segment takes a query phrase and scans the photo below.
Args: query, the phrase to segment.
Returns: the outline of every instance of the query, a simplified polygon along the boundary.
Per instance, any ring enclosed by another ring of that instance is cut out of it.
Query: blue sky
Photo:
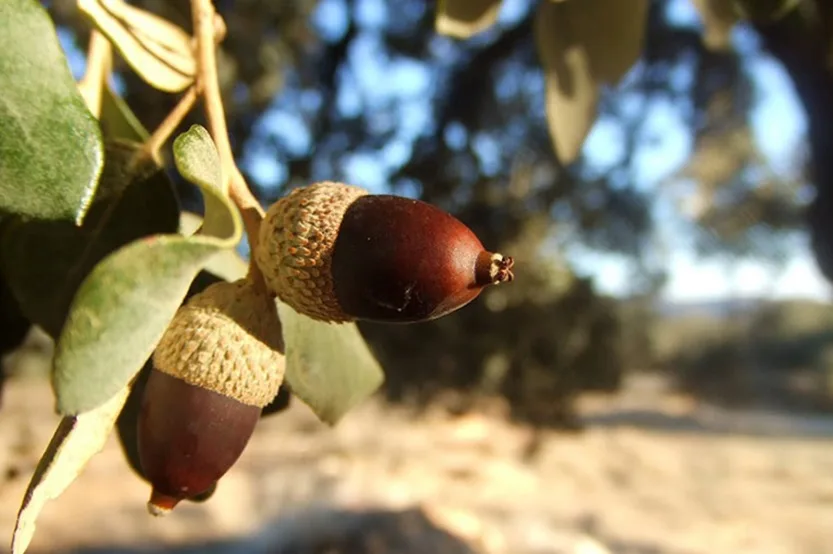
[[[357,0],[353,14],[358,31],[348,56],[350,71],[344,73],[336,108],[344,114],[364,110],[376,114],[372,123],[380,129],[396,129],[392,139],[379,151],[350,153],[342,169],[344,175],[334,176],[329,166],[313,168],[316,178],[338,177],[380,192],[386,189],[389,175],[410,156],[412,142],[430,123],[430,100],[434,78],[425,65],[406,58],[390,59],[379,55],[379,29],[387,25],[392,15],[385,0]],[[662,296],[671,301],[693,301],[732,297],[793,297],[829,299],[829,287],[817,270],[804,238],[797,238],[794,256],[779,270],[750,259],[736,262],[731,269],[719,262],[695,258],[677,213],[659,193],[655,211],[659,225],[659,236],[666,245],[675,245],[665,252],[671,275]],[[753,133],[758,146],[774,170],[786,175],[798,169],[807,124],[790,84],[777,62],[764,55],[752,56],[750,70],[756,85],[757,104],[752,117]],[[279,143],[288,154],[308,152],[311,142],[305,115],[316,109],[321,98],[312,91],[280,94],[254,130],[254,136],[268,140],[253,141],[240,163],[264,186],[278,185],[287,179],[287,161],[269,145]],[[648,114],[647,131],[654,140],[639,152],[633,169],[638,186],[651,190],[686,161],[691,151],[690,139],[673,104],[657,102]],[[627,294],[631,262],[618,255],[602,255],[574,245],[567,248],[566,254],[579,272],[593,276],[600,290],[613,294]],[[606,120],[597,121],[583,149],[588,160],[600,166],[613,162],[620,151],[621,129]],[[325,40],[337,40],[346,30],[347,7],[343,0],[321,0],[310,22]],[[678,24],[699,26],[698,15],[688,0],[672,0],[668,11]],[[509,22],[523,15],[528,0],[504,0],[500,21]],[[490,155],[499,145],[482,137],[470,137],[484,167],[488,167]],[[754,34],[740,27],[733,36],[736,48],[757,52]],[[80,75],[84,65],[83,54],[73,47],[65,35],[60,36],[68,52],[74,74]],[[440,56],[452,39],[437,36],[430,46]],[[445,140],[455,141],[453,129]],[[392,14],[405,20],[405,14]],[[692,76],[674,75],[684,79]]]
[[[829,300],[831,289],[816,267],[805,236],[796,237],[794,254],[781,268],[775,268],[752,259],[742,260],[727,268],[725,262],[697,258],[673,216],[659,218],[660,232],[667,243],[678,245],[669,255],[670,278],[663,292],[664,299],[676,301],[695,301],[734,297],[807,298]],[[755,55],[750,62],[750,70],[756,86],[757,103],[751,117],[754,140],[774,171],[787,175],[800,169],[799,161],[805,146],[806,119],[789,80],[780,65],[768,55]],[[679,116],[672,107],[659,103],[649,116],[649,127],[655,127],[655,135],[660,138],[636,160],[638,178],[648,188],[656,187],[660,181],[682,165],[691,153],[690,137],[683,129]],[[579,250],[570,259],[583,272],[593,275],[598,286],[609,293],[620,294],[628,289],[629,267],[627,261],[618,256],[605,256]],[[615,132],[598,121],[583,149],[587,157],[602,159],[609,154],[616,139]],[[677,22],[699,26],[698,14],[688,0],[673,0],[670,10]],[[757,50],[756,37],[747,29],[740,27],[734,32],[733,41],[736,48],[750,51]]]

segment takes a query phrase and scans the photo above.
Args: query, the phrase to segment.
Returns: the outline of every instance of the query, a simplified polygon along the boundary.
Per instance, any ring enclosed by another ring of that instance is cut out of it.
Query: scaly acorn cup
[[[137,430],[139,456],[143,472],[153,487],[147,509],[154,515],[164,515],[173,509],[181,499],[191,498],[211,488],[236,462],[250,439],[263,407],[275,398],[283,380],[285,365],[280,325],[272,297],[268,292],[245,279],[233,283],[221,282],[209,286],[179,309],[156,349],[152,358],[153,364],[144,392]]]
[[[342,322],[360,319],[392,323],[410,323],[435,319],[453,312],[474,300],[486,286],[513,280],[513,258],[486,251],[480,241],[466,225],[437,207],[421,201],[390,195],[372,195],[358,187],[332,182],[323,182],[294,190],[270,206],[259,232],[259,243],[254,255],[269,288],[285,303],[300,313],[321,321]]]

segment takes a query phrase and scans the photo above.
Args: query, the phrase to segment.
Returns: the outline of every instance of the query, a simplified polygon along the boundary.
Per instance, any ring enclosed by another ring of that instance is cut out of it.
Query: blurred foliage
[[[784,408],[792,410],[820,410],[833,411],[833,390],[830,386],[833,370],[831,352],[833,341],[833,313],[826,304],[809,301],[754,302],[733,307],[728,304],[665,318],[656,334],[658,345],[657,365],[675,376],[681,388],[704,398],[733,405],[753,405]]]
[[[602,90],[597,123],[614,130],[604,162],[584,155],[566,167],[554,155],[544,113],[544,81],[533,37],[534,0],[516,2],[515,14],[467,41],[436,35],[434,3],[417,0],[291,0],[217,0],[229,32],[221,47],[221,76],[234,149],[258,195],[268,204],[292,187],[323,179],[349,179],[358,164],[371,183],[354,183],[421,198],[457,214],[490,248],[516,257],[518,279],[509,287],[498,287],[462,311],[433,323],[404,327],[361,326],[387,370],[389,399],[424,404],[451,387],[463,407],[483,393],[506,396],[516,416],[541,424],[570,422],[572,397],[581,389],[615,390],[626,368],[648,369],[675,361],[697,365],[688,359],[736,335],[724,329],[686,351],[653,312],[652,298],[662,286],[667,252],[658,249],[658,204],[684,217],[702,256],[755,256],[778,264],[792,248],[790,232],[801,227],[810,175],[826,179],[825,170],[775,172],[750,135],[750,114],[762,93],[752,79],[752,66],[770,49],[788,68],[806,108],[821,109],[819,115],[833,131],[833,110],[813,98],[833,98],[818,75],[826,60],[791,55],[811,40],[790,47],[796,29],[780,36],[782,20],[737,28],[745,46],[737,49],[727,33],[735,18],[716,1],[696,0],[707,28],[680,23],[671,15],[672,0],[651,1],[640,62],[615,86]],[[593,283],[572,271],[567,251],[577,245],[589,250],[619,253],[632,262],[631,301],[622,305],[595,293]],[[682,129],[693,148],[691,160],[653,189],[640,176],[663,130],[650,115],[664,109]],[[126,99],[147,128],[153,129],[175,104],[177,98],[152,90],[117,63]],[[52,0],[49,11],[83,50],[89,31],[69,0]],[[188,1],[136,0],[139,4],[190,30]],[[833,135],[811,119],[811,151],[818,160],[821,145],[833,146]],[[185,209],[198,209],[199,201],[183,186]],[[828,243],[816,241],[817,253]]]

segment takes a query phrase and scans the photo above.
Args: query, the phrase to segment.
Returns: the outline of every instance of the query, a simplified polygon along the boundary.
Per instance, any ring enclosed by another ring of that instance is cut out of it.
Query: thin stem
[[[78,83],[78,87],[89,109],[95,117],[99,117],[101,112],[102,92],[111,67],[112,52],[109,40],[97,30],[92,30],[88,49],[86,73]]]
[[[217,71],[215,34],[218,29],[217,15],[211,0],[191,0],[194,31],[197,41],[198,77],[203,89],[203,94],[210,132],[217,147],[221,163],[224,185],[227,189],[230,197],[241,211],[250,248],[253,253],[258,243],[258,230],[264,214],[262,207],[251,191],[235,162],[228,134]],[[262,279],[252,254],[250,262],[250,276]]]
[[[185,117],[190,111],[196,102],[199,96],[199,86],[196,84],[190,87],[182,97],[174,108],[154,131],[144,144],[144,151],[148,154],[161,166],[161,149]]]
[[[247,205],[243,205],[232,195],[232,197],[240,209],[243,221],[247,234],[250,247],[253,251],[257,244],[260,225],[264,217],[264,211],[259,203],[250,192],[244,177],[236,165],[232,168],[232,174],[230,180],[230,187],[231,191],[244,189],[252,202]]]

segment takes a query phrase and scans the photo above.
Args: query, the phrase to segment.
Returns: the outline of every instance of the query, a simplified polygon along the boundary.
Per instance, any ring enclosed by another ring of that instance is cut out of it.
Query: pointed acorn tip
[[[514,265],[514,258],[500,254],[483,251],[477,259],[475,274],[476,272],[476,282],[478,286],[495,285],[506,282],[511,282],[514,278],[514,274],[512,270]]]
[[[494,284],[497,284],[505,282],[510,282],[514,280],[514,272],[512,271],[514,266],[514,259],[508,256],[504,257],[502,254],[494,254],[492,258],[494,274],[493,280]]]
[[[176,506],[179,503],[180,499],[169,496],[154,489],[152,492],[151,497],[147,504],[148,513],[156,517],[162,517],[170,513]]]

